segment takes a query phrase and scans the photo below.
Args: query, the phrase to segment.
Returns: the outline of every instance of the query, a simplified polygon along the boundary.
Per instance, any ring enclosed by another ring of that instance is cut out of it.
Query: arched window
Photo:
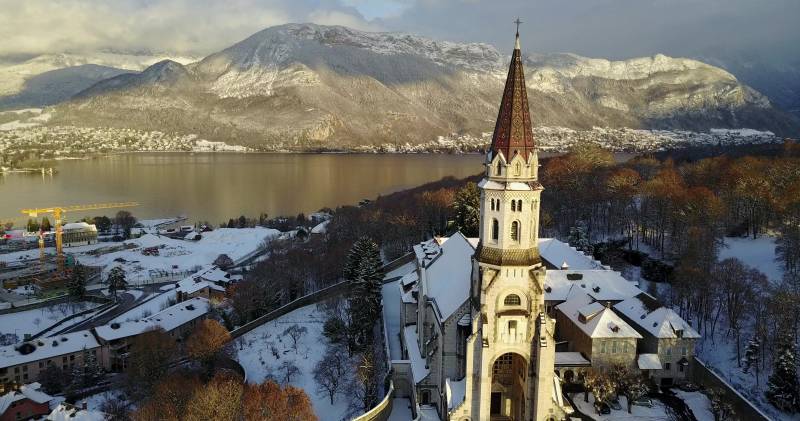
[[[520,213],[522,210],[522,200],[520,200],[522,199],[518,200],[517,205],[517,209]]]
[[[511,201],[512,205],[511,203],[511,209],[512,211],[516,211],[516,202],[517,201],[513,200]]]
[[[493,199],[491,199],[491,210],[494,211],[495,209],[495,200]]]
[[[519,296],[515,294],[508,294],[504,299],[504,305],[509,306],[517,306],[521,305],[521,300]]]
[[[517,176],[520,176],[522,171],[521,169],[521,165],[518,161],[515,166],[515,171],[514,169],[515,174],[513,175]]]
[[[497,220],[493,218],[492,223],[492,237],[491,235],[492,240],[497,241],[499,237],[499,224]]]
[[[501,163],[498,161],[496,169],[496,175],[499,176],[500,176],[502,172]]]
[[[511,223],[511,239],[514,241],[519,241],[520,235],[520,229],[518,220]]]

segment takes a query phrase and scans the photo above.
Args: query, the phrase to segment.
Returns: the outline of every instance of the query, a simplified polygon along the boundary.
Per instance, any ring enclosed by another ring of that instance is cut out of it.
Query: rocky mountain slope
[[[266,149],[344,149],[368,145],[425,143],[441,135],[456,133],[477,135],[492,130],[509,58],[490,45],[443,42],[408,34],[362,32],[343,27],[306,24],[291,24],[269,28],[189,66],[172,61],[162,61],[136,74],[122,74],[99,82],[59,106],[49,124],[118,127],[196,134],[204,138]],[[747,127],[785,134],[798,134],[798,121],[772,106],[766,97],[737,81],[729,72],[697,61],[658,56],[621,61],[584,58],[570,54],[526,55],[526,77],[535,125],[578,128],[617,127],[700,130]]]
[[[8,63],[0,66],[0,110],[30,107],[38,107],[60,103],[100,81],[125,73],[138,72],[158,62],[170,57],[185,64],[197,60],[191,57],[177,57],[167,54],[157,54],[146,52],[140,52],[135,54],[122,52],[100,52],[91,54],[48,54],[37,56],[19,63]]]

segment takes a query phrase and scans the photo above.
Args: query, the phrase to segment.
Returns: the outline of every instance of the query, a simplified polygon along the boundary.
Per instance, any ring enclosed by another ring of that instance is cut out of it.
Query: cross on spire
[[[520,24],[524,23],[518,16],[515,21],[513,23],[517,24],[516,25],[516,30],[517,36],[519,33],[519,28]]]

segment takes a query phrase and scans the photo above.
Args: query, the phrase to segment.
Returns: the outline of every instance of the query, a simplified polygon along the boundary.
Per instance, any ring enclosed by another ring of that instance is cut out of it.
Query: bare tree
[[[307,333],[308,329],[302,325],[302,327],[296,324],[284,329],[283,335],[288,335],[292,340],[292,347],[295,351],[296,355],[298,352],[298,343],[302,336]]]
[[[301,370],[291,361],[285,361],[279,366],[279,370],[283,373],[283,383],[287,384],[291,383],[291,379],[295,376],[300,374]]]
[[[324,357],[319,362],[316,366],[313,373],[317,386],[318,393],[328,395],[333,406],[335,396],[346,381],[347,366],[348,362],[346,357],[347,351],[345,347],[341,346],[329,346]]]

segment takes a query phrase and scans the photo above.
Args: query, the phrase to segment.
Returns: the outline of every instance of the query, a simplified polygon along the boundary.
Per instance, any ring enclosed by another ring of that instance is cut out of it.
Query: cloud
[[[114,0],[0,0],[0,55],[32,54],[107,49],[206,54],[226,47],[266,27],[291,22],[313,22],[323,24],[339,24],[367,30],[378,29],[379,25],[367,22],[356,8],[318,0]]]
[[[525,22],[521,31],[526,51],[548,52],[563,51],[597,57],[620,58],[662,53],[675,56],[697,56],[721,54],[766,57],[800,57],[800,26],[795,22],[800,13],[799,0],[462,0],[76,0],[0,0],[0,56],[105,49],[205,54],[224,48],[268,26],[290,22],[310,22],[343,25],[365,30],[393,30],[418,33],[445,40],[487,42],[507,51],[513,46],[513,19],[519,15]]]

